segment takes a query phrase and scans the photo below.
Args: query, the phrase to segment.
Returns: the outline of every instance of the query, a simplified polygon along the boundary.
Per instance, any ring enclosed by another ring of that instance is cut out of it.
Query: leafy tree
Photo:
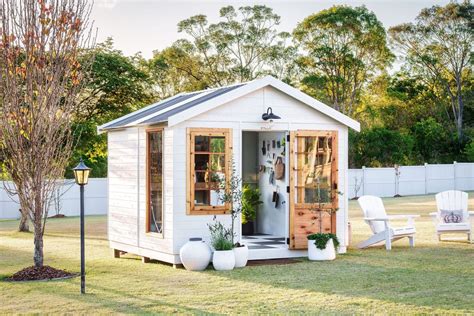
[[[452,161],[452,144],[444,126],[431,117],[430,118],[419,121],[412,127],[412,132],[415,142],[414,149],[419,155],[419,162],[438,163],[443,162]],[[442,159],[448,156],[448,159]]]
[[[161,51],[155,51],[153,56],[150,60],[146,61],[144,65],[148,71],[153,85],[154,94],[160,99],[164,99],[182,92],[206,89],[209,85],[203,73],[202,67],[202,63],[198,56],[194,53],[194,48],[188,41],[182,40],[178,40],[170,47],[166,48]]]
[[[86,83],[85,89],[79,102],[78,111],[76,115],[77,121],[89,121],[93,120],[97,123],[102,123],[114,119],[137,109],[142,105],[152,101],[151,95],[149,78],[145,70],[140,68],[140,56],[127,57],[123,55],[121,51],[114,49],[112,39],[108,38],[104,43],[98,44],[96,48],[88,51],[84,54],[83,58],[88,58],[93,57],[94,61],[85,79]]]
[[[351,167],[362,167],[360,166],[375,167],[392,166],[396,164],[403,164],[407,165],[412,163],[412,155],[414,143],[413,137],[408,134],[379,127],[373,127],[375,128],[365,129],[358,133],[350,132],[350,144],[349,151],[350,161],[349,163]]]
[[[107,148],[106,135],[97,135],[96,130],[97,126],[129,113],[153,101],[150,79],[146,70],[142,68],[143,61],[140,56],[127,57],[123,55],[121,51],[114,49],[112,39],[108,38],[104,43],[99,44],[93,49],[85,51],[82,56],[83,59],[93,58],[93,62],[84,79],[85,87],[80,97],[74,120],[74,135],[76,146],[66,173],[66,177],[73,177],[71,169],[82,156],[92,170],[91,177],[105,177],[107,173]]]
[[[392,41],[406,61],[411,72],[435,84],[434,92],[441,98],[446,98],[460,142],[463,142],[463,119],[465,103],[466,81],[472,79],[472,65],[471,61],[473,37],[473,6],[469,0],[462,3],[452,2],[443,7],[439,6],[423,9],[417,17],[415,23],[407,23],[392,27],[389,31]]]
[[[196,15],[178,23],[178,30],[187,34],[192,39],[188,43],[193,47],[192,53],[198,57],[202,64],[202,76],[208,81],[210,86],[221,86],[231,83],[251,80],[269,71],[268,63],[275,60],[275,55],[284,56],[280,46],[287,35],[278,32],[274,29],[280,22],[280,16],[274,13],[272,9],[263,5],[242,6],[237,10],[232,6],[227,6],[220,9],[221,22],[209,24],[205,15]]]
[[[370,12],[363,6],[354,8],[347,6],[334,6],[309,16],[299,23],[293,33],[296,43],[302,49],[303,53],[298,62],[304,75],[301,81],[301,87],[305,92],[330,104],[337,110],[351,116],[354,112],[364,85],[370,80],[372,76],[385,69],[392,59],[392,54],[387,46],[385,29],[374,13]]]

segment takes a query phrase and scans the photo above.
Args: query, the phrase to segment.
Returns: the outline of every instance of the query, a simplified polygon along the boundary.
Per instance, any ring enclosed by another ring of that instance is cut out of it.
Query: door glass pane
[[[225,153],[225,137],[221,137],[213,136],[210,141],[210,151],[213,153]]]
[[[331,202],[331,160],[332,162],[331,139],[327,136],[307,136],[303,137],[297,137],[297,157],[296,161],[297,165],[297,182],[296,180],[297,203],[327,203]]]
[[[209,152],[209,138],[211,137],[205,136],[195,136],[194,143],[195,141],[195,151],[198,152]]]
[[[148,163],[149,171],[148,169],[149,189],[149,201],[150,203],[148,211],[149,224],[148,231],[153,232],[162,233],[163,228],[162,205],[162,199],[163,195],[162,186],[163,188],[162,169],[163,152],[162,143],[162,132],[160,131],[148,133],[148,146],[149,150],[148,157]]]
[[[216,154],[212,154],[211,157],[210,170],[213,171],[223,172],[225,168],[225,155],[223,154],[218,155]]]

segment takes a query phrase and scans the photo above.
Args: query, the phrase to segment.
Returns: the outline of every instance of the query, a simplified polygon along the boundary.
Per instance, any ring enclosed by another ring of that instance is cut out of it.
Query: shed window
[[[224,205],[219,198],[219,183],[228,178],[231,158],[231,131],[228,129],[197,129],[193,128],[188,130],[188,151],[189,161],[188,168],[188,214],[221,214],[226,213],[229,209],[228,205]]]
[[[152,130],[147,132],[147,219],[147,224],[146,226],[147,232],[151,232],[161,234],[163,233],[163,130]]]

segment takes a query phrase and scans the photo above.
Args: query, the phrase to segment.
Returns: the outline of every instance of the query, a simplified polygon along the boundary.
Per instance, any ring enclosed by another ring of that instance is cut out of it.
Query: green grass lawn
[[[106,239],[106,217],[93,216],[86,218],[87,294],[80,296],[80,278],[62,281],[13,283],[0,281],[0,313],[171,313],[269,313],[274,314],[323,312],[333,314],[376,313],[418,314],[422,313],[459,314],[474,313],[474,245],[468,244],[465,236],[459,235],[459,241],[435,242],[433,225],[427,214],[434,209],[434,196],[384,199],[389,213],[413,213],[423,215],[417,221],[416,249],[409,249],[407,240],[395,242],[391,253],[380,247],[365,250],[349,249],[347,254],[338,256],[335,261],[318,263],[305,260],[301,263],[279,266],[257,266],[226,272],[217,272],[211,269],[204,272],[190,272],[157,263],[143,264],[138,257],[128,255],[114,260]],[[79,272],[79,218],[49,219],[45,239],[45,264],[75,272]],[[32,264],[32,234],[16,232],[18,221],[0,221],[0,279]],[[368,227],[362,220],[361,213],[355,201],[351,201],[350,208],[354,244],[370,235]],[[474,194],[470,193],[470,209],[474,209]]]

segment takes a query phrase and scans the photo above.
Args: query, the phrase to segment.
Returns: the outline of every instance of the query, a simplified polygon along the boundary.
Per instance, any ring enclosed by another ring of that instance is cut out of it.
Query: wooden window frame
[[[211,215],[230,214],[230,204],[228,203],[222,206],[194,206],[194,192],[195,174],[194,170],[195,144],[194,140],[196,136],[221,136],[225,137],[225,167],[224,171],[226,180],[230,178],[232,167],[232,129],[226,128],[187,128],[187,156],[186,185],[187,194],[186,213],[189,215]]]
[[[162,136],[161,138],[162,152],[162,160],[164,160],[164,128],[160,127],[161,128],[154,128],[146,129],[146,212],[145,229],[147,234],[158,237],[164,238],[164,225],[165,221],[164,218],[165,214],[164,209],[164,182],[163,161],[162,164],[162,179],[161,183],[162,201],[162,206],[161,210],[162,214],[162,233],[154,232],[150,231],[150,201],[151,197],[150,186],[150,153],[149,134],[155,132],[161,132]]]

